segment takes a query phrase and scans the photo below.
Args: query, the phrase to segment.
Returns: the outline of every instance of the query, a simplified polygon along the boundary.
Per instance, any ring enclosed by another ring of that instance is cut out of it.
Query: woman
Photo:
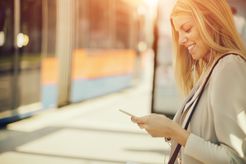
[[[187,98],[183,107],[176,114],[173,121],[163,115],[153,114],[141,117],[131,117],[132,121],[136,123],[147,131],[152,137],[163,137],[171,139],[171,157],[175,155],[176,148],[178,153],[178,158],[173,160],[186,164],[191,164],[206,163],[210,164],[231,163],[246,163],[246,72],[245,49],[234,24],[231,11],[229,6],[225,0],[177,0],[171,15],[172,30],[175,49],[175,68],[176,78],[181,90]],[[189,123],[187,119],[192,114],[191,110],[195,110]],[[177,144],[181,144],[181,150],[177,149]],[[186,122],[188,126],[187,130],[184,129]],[[226,54],[224,57],[220,57]]]

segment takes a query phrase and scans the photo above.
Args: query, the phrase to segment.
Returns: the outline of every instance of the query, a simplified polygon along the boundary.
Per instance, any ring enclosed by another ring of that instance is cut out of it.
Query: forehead
[[[190,22],[193,22],[193,20],[192,16],[188,15],[180,15],[176,16],[173,16],[172,19],[173,24],[176,31],[180,30],[180,29],[182,26],[183,25]]]

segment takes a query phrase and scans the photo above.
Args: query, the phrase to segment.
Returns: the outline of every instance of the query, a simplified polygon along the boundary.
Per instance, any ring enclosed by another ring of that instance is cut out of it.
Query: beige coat
[[[183,164],[198,164],[202,163],[211,164],[225,164],[230,163],[241,164],[246,163],[246,62],[238,56],[232,55],[228,55],[220,60],[216,66],[201,97],[188,129],[191,133],[187,141],[186,146],[181,148],[181,153],[180,157]],[[179,119],[180,115],[179,111],[174,118]]]

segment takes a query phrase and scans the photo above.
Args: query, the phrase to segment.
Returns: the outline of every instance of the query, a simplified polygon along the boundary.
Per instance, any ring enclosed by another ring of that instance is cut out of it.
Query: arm
[[[204,163],[246,163],[246,95],[245,97],[246,89],[246,64],[243,60],[236,56],[228,56],[228,59],[221,59],[223,60],[214,71],[211,77],[209,88],[210,91],[209,100],[210,107],[212,108],[215,130],[216,135],[220,143],[215,144],[200,137],[193,134],[190,135],[187,141],[184,153]]]

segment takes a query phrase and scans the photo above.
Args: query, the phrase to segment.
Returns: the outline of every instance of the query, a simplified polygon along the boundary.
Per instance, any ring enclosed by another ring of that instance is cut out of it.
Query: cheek
[[[197,48],[201,51],[199,52],[206,53],[208,50],[208,48],[201,38],[198,32],[196,32],[197,33],[194,33],[193,37],[193,41],[197,44]]]
[[[204,53],[207,54],[210,52],[210,48],[206,46],[204,48]]]
[[[191,38],[192,38],[194,42],[201,42],[201,38],[197,30],[194,30],[193,34],[192,32],[191,34]]]
[[[201,42],[198,48],[200,53],[199,57],[200,55],[200,57],[204,57],[205,55],[209,53],[209,49],[205,44]]]

